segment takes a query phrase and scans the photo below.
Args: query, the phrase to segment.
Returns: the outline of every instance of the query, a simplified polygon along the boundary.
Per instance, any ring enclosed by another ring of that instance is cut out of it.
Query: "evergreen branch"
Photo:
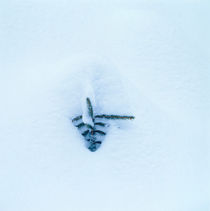
[[[78,116],[72,119],[72,122],[78,121],[78,120],[82,119],[82,115]]]
[[[81,134],[84,136],[86,136],[89,132],[89,130],[87,130]]]
[[[92,119],[93,121],[93,108],[91,102],[89,98],[86,98],[87,107],[88,109],[88,113],[89,115]]]
[[[106,133],[102,131],[98,130],[94,130],[93,132],[95,133],[93,134],[98,133],[102,135],[106,135]]]
[[[76,127],[81,128],[85,126],[85,123],[81,122],[83,123],[81,123],[77,125],[75,125]]]
[[[113,115],[107,115],[104,114],[100,115],[96,115],[95,118],[100,118],[111,119],[115,120],[116,119],[123,119],[123,120],[127,119],[131,120],[135,118],[134,116],[127,116]]]
[[[102,143],[103,139],[106,134],[107,133],[103,131],[103,129],[105,130],[104,126],[105,127],[109,126],[109,124],[105,122],[101,121],[100,118],[104,119],[113,120],[132,120],[136,117],[132,116],[120,115],[105,115],[107,114],[96,115],[94,116],[93,108],[91,102],[90,98],[86,98],[87,110],[84,112],[87,112],[88,117],[91,117],[92,120],[91,125],[84,122],[83,121],[83,116],[81,115],[76,117],[72,119],[72,121],[75,127],[77,127],[80,133],[88,143],[87,147],[90,151],[94,152],[98,149],[100,144]],[[96,126],[101,126],[101,128],[99,127],[100,130],[94,130],[98,127]],[[95,120],[98,118],[99,120]]]
[[[86,124],[84,125],[88,127],[86,128],[93,129],[92,125],[88,124]]]
[[[96,122],[95,125],[101,126],[105,127],[107,124],[100,122]]]
[[[88,148],[91,152],[95,152],[97,150],[96,145],[97,144],[91,144]]]
[[[86,124],[82,122],[83,123],[81,123],[77,125],[76,126],[76,127],[81,128],[86,126],[88,128],[93,129],[93,127],[91,125],[87,124]]]
[[[95,141],[95,142],[92,143],[94,144],[101,144],[103,142],[99,141]]]

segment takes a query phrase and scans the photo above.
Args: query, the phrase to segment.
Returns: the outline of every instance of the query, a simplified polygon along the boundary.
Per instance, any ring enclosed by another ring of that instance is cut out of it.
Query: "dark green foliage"
[[[83,123],[81,123],[77,125],[74,125],[79,128],[85,127],[89,127],[87,128],[93,129],[93,127],[91,125],[87,124],[86,124],[82,122]]]
[[[135,118],[134,116],[126,116],[112,115],[107,115],[104,114],[100,115],[96,115],[95,118],[100,118],[111,119],[115,120],[120,119],[126,120],[124,119],[130,119],[131,120]]]
[[[81,123],[77,125],[76,126],[76,127],[81,128],[85,126],[86,124],[82,122],[83,123]]]
[[[93,108],[91,102],[89,98],[86,98],[86,100],[88,111],[89,116],[93,119]]]
[[[76,117],[72,119],[73,124],[77,127],[83,137],[85,138],[87,147],[89,150],[93,152],[97,150],[100,146],[107,132],[107,128],[109,125],[105,122],[103,121],[114,120],[131,120],[135,118],[134,116],[116,115],[108,115],[104,114],[100,115],[94,115],[92,104],[89,98],[86,98],[86,102],[88,111],[88,115],[90,116],[93,122],[93,126],[90,125],[83,122],[82,119],[82,115]],[[102,120],[98,121],[96,120],[100,119]]]
[[[106,124],[101,122],[95,122],[95,126],[96,125],[104,127],[106,126]]]
[[[93,130],[94,134],[99,133],[101,135],[106,135],[106,133],[102,131],[98,130],[94,130],[94,132]]]
[[[87,136],[89,132],[89,130],[87,130],[81,134],[84,136]]]
[[[72,119],[72,122],[74,122],[78,120],[82,119],[82,115],[78,116]]]

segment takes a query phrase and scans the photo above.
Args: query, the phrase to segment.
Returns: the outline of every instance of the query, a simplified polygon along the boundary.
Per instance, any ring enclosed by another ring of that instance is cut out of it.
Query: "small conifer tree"
[[[86,144],[88,149],[92,152],[96,151],[100,146],[107,132],[107,128],[109,125],[106,120],[131,120],[135,118],[134,116],[114,115],[105,115],[107,114],[94,115],[93,107],[90,98],[86,98],[87,112],[88,117],[90,118],[93,124],[93,125],[88,123],[84,123],[83,119],[83,115],[78,116],[72,119],[73,124],[77,127],[82,136],[85,138]]]

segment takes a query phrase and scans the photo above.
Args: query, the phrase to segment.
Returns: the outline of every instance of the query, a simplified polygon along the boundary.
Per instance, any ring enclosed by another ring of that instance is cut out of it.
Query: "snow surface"
[[[0,138],[0,211],[151,211],[210,211],[210,167],[209,163],[210,117],[210,72],[209,68],[210,56],[209,2],[204,0],[179,0],[175,1],[159,0],[69,0],[10,0],[0,2]],[[113,121],[105,140],[99,150],[93,153],[85,148],[83,139],[71,122],[71,118],[82,113],[82,102],[87,91],[94,95],[96,112],[102,113],[135,115],[135,121]]]

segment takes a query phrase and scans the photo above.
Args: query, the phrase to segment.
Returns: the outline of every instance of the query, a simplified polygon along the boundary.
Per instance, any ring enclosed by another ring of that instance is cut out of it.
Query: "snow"
[[[209,127],[210,106],[209,41],[209,2],[204,0],[179,0],[175,1],[157,0],[111,0],[71,0],[41,0],[0,1],[0,117],[0,211],[46,211],[99,211],[140,211],[210,211],[210,204]],[[110,121],[110,127],[103,143],[96,152],[90,152],[85,146],[83,138],[70,120],[84,112],[84,99],[88,94],[93,101],[95,113],[133,115],[137,118],[132,121]]]

